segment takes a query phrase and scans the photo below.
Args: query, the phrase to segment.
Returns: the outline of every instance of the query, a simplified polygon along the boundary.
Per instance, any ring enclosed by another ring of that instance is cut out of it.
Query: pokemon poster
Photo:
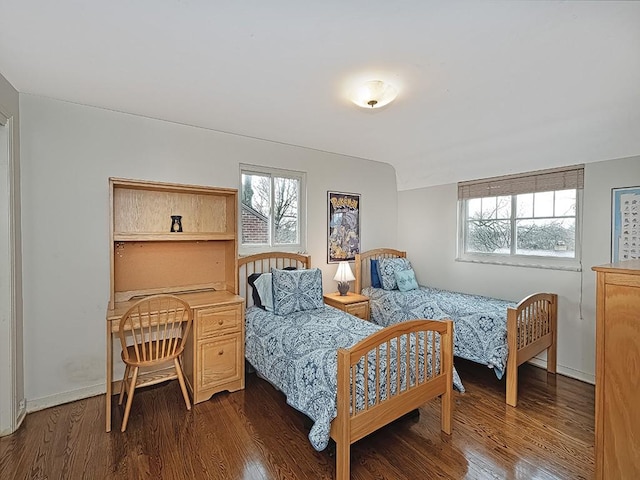
[[[355,259],[355,255],[360,252],[360,195],[356,194],[333,192],[328,192],[328,263],[334,263],[342,261],[351,261]]]

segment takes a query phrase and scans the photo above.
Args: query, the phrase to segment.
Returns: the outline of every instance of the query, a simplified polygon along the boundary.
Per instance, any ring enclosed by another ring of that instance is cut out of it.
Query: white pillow
[[[272,277],[272,273],[263,273],[254,281],[254,285],[260,297],[261,302],[267,311],[273,312],[274,308],[273,298]]]

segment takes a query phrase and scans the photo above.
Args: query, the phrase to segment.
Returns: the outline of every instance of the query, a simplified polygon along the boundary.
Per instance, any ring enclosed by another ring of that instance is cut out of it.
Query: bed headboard
[[[253,305],[253,299],[248,281],[248,277],[254,273],[266,273],[270,272],[272,268],[282,269],[286,267],[294,267],[300,269],[309,269],[311,265],[311,261],[310,256],[301,254],[282,252],[268,252],[238,258],[238,275],[239,295],[245,298],[245,303],[246,307]]]
[[[406,257],[406,252],[393,249],[383,248],[372,250],[370,250],[356,255],[355,260],[355,293],[361,293],[362,289],[371,285],[371,277],[370,260],[373,259]]]

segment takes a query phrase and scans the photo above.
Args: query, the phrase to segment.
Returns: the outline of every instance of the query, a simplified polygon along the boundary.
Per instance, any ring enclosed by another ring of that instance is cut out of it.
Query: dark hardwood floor
[[[254,375],[247,375],[246,390],[232,394],[222,393],[186,412],[177,381],[143,390],[136,394],[126,434],[119,431],[123,410],[115,406],[112,433],[104,433],[104,397],[95,397],[29,414],[18,432],[0,439],[0,479],[332,479],[335,472],[335,458],[331,446],[323,452],[314,451],[307,439],[311,421],[287,405],[283,395]],[[454,393],[455,406],[452,436],[440,433],[439,400],[420,408],[420,414],[407,416],[352,445],[351,479],[588,479],[594,476],[594,387],[589,385],[527,365],[520,367],[520,403],[516,409],[504,405],[505,382],[497,380],[489,369],[456,359],[456,365],[467,389],[465,394]]]

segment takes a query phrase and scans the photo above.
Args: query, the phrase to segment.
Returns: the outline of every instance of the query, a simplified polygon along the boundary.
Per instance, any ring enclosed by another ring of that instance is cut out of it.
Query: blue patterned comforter
[[[328,444],[331,421],[336,417],[337,353],[338,348],[348,348],[383,327],[365,321],[329,306],[322,308],[293,313],[285,316],[279,316],[256,307],[249,307],[246,312],[246,324],[245,357],[260,375],[285,394],[288,404],[310,417],[314,423],[308,438],[315,450],[323,450]],[[374,367],[370,367],[368,385],[370,402],[375,398]],[[458,375],[454,368],[454,388],[464,391]],[[359,376],[356,383],[358,392],[364,392],[364,378]],[[395,393],[395,373],[391,373],[391,392]],[[363,408],[364,399],[358,395],[356,408]],[[395,355],[392,351],[391,360],[391,372],[395,372]],[[401,390],[405,388],[403,371],[401,371]],[[386,365],[386,355],[383,351],[381,365]],[[385,378],[381,375],[381,393]],[[411,382],[415,375],[411,372]]]
[[[386,326],[406,320],[422,318],[431,319],[443,319],[448,318],[454,321],[454,355],[482,364],[494,369],[496,376],[500,379],[504,374],[508,354],[506,320],[508,307],[515,307],[515,303],[483,296],[454,292],[422,286],[418,289],[405,292],[369,287],[363,289],[362,294],[370,297],[370,310],[371,320],[379,325]]]

